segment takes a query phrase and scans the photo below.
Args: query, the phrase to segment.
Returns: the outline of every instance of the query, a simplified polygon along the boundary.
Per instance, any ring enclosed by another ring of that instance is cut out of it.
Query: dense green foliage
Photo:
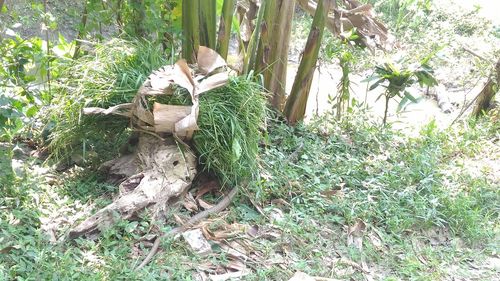
[[[421,127],[421,131],[411,135],[388,126],[380,126],[349,96],[352,76],[380,64],[380,53],[371,55],[327,34],[328,42],[322,45],[320,57],[340,61],[342,75],[331,111],[305,125],[290,126],[277,116],[262,122],[266,114],[261,86],[246,77],[232,77],[228,86],[203,94],[200,98],[199,130],[194,137],[193,144],[204,167],[218,176],[226,185],[248,184],[228,211],[203,223],[210,230],[230,225],[245,230],[225,240],[242,243],[252,256],[244,261],[250,272],[243,280],[288,280],[296,271],[343,280],[439,280],[458,279],[496,280],[499,271],[489,265],[497,261],[500,232],[500,191],[498,187],[498,149],[499,131],[498,112],[475,120],[460,120],[445,128],[439,119]],[[121,144],[129,136],[128,119],[82,116],[82,108],[89,106],[105,107],[130,101],[143,81],[154,69],[174,62],[180,52],[180,0],[119,0],[75,2],[71,1],[49,1],[49,11],[44,11],[43,2],[27,0],[28,8],[17,13],[11,9],[12,0],[0,16],[0,248],[0,280],[194,280],[199,268],[210,262],[220,268],[234,264],[233,257],[216,244],[206,256],[197,256],[184,240],[164,239],[156,259],[141,271],[132,270],[149,250],[151,235],[177,227],[177,218],[184,219],[195,214],[183,208],[159,224],[141,214],[133,221],[120,220],[95,239],[64,240],[66,234],[78,221],[112,202],[118,191],[116,186],[105,183],[92,164],[115,157]],[[434,68],[449,88],[470,89],[477,79],[489,75],[489,61],[499,50],[489,48],[499,37],[499,27],[492,28],[473,11],[443,10],[441,1],[419,0],[364,0],[373,4],[382,19],[397,36],[402,47],[386,54],[383,60],[396,61],[401,57],[414,58],[440,50],[433,59]],[[404,88],[419,79],[427,79],[428,69],[395,69],[388,64],[378,69],[380,85],[393,86],[394,94],[404,96]],[[49,146],[54,158],[77,163],[62,173],[31,153],[37,147]],[[42,32],[21,36],[2,24],[10,21],[28,26],[24,31],[39,30],[39,22],[48,27],[51,38],[48,50]],[[70,37],[83,39],[80,56],[73,59],[74,41],[68,42],[61,36],[55,37],[56,28],[70,24]],[[349,227],[360,220],[366,224],[360,249],[348,243]],[[307,37],[310,21],[299,15],[295,20],[293,41],[302,49],[301,28]],[[480,42],[486,61],[463,51],[462,42]],[[182,90],[158,103],[190,104]],[[202,197],[210,204],[216,204],[219,194],[215,191]],[[62,20],[56,13],[72,15],[73,21]],[[85,7],[88,17],[85,25],[81,19]],[[259,229],[256,236],[249,235],[248,229]],[[344,36],[355,40],[355,31]],[[368,274],[359,268],[370,267]],[[235,20],[233,29],[241,28]]]
[[[216,89],[202,95],[200,99],[200,112],[198,122],[200,128],[193,137],[194,146],[199,153],[201,163],[205,165],[207,169],[216,173],[223,183],[227,183],[234,186],[256,175],[258,158],[258,146],[261,139],[261,130],[264,125],[266,104],[261,86],[244,78],[232,78],[226,86]]]
[[[45,122],[49,126],[46,131],[52,154],[56,159],[63,159],[76,152],[85,159],[89,152],[94,151],[93,155],[98,154],[102,157],[118,151],[120,141],[126,140],[128,120],[119,117],[112,119],[100,116],[82,116],[82,108],[95,106],[104,108],[122,103],[131,102],[140,86],[151,72],[168,63],[166,57],[159,46],[145,41],[134,41],[115,39],[103,44],[97,44],[93,53],[84,56],[68,65],[64,70],[66,76],[58,80],[54,90],[58,98],[54,100],[53,104],[48,110],[48,118]]]

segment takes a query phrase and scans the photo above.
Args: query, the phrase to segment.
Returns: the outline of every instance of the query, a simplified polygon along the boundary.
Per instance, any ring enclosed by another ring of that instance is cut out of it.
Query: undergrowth
[[[398,236],[408,231],[436,227],[446,227],[471,242],[477,243],[492,238],[500,214],[495,202],[500,201],[500,192],[494,182],[485,178],[478,179],[461,172],[459,177],[449,175],[448,169],[455,169],[449,161],[457,155],[472,148],[468,139],[474,138],[475,154],[482,149],[480,143],[490,141],[485,135],[498,137],[497,125],[484,122],[475,129],[439,131],[433,122],[423,129],[419,138],[408,138],[397,132],[381,128],[366,121],[360,122],[358,118],[338,123],[334,120],[322,121],[312,128],[301,126],[293,128],[275,123],[270,132],[270,144],[263,152],[263,181],[256,186],[255,192],[260,200],[264,202],[277,198],[285,198],[303,213],[314,216],[323,215],[334,223],[351,224],[357,219],[361,219]],[[296,161],[289,161],[288,156],[298,152]],[[333,191],[342,195],[324,198]],[[481,137],[477,136],[479,130]]]
[[[144,41],[133,41],[118,39],[114,39],[105,43],[95,45],[95,51],[80,58],[63,71],[68,74],[59,80],[55,90],[57,98],[48,109],[45,134],[50,143],[51,155],[57,159],[64,159],[76,153],[85,158],[92,150],[102,158],[107,154],[116,154],[120,145],[127,137],[128,120],[120,117],[84,116],[81,111],[85,107],[97,107],[106,108],[113,105],[130,102],[136,94],[138,89],[152,71],[168,63],[166,55],[162,53],[160,46]]]
[[[271,223],[283,233],[278,240],[261,240],[252,246],[269,259],[285,250],[290,254],[284,256],[288,263],[285,269],[274,266],[253,271],[245,280],[287,280],[297,269],[313,275],[359,279],[364,277],[356,272],[341,276],[323,262],[340,255],[354,261],[384,268],[381,280],[419,279],[437,280],[449,275],[447,265],[473,258],[481,261],[482,255],[494,252],[499,230],[498,181],[489,170],[474,171],[458,164],[461,160],[487,158],[498,153],[494,145],[498,140],[498,124],[485,120],[460,124],[443,131],[430,124],[423,129],[419,137],[409,137],[388,128],[381,128],[359,114],[336,122],[333,117],[322,119],[311,125],[299,125],[293,128],[275,119],[269,121],[266,146],[259,149],[261,181],[250,183],[247,193],[255,203],[249,204],[244,196],[231,209],[230,220],[245,224],[268,225],[267,219],[254,210],[255,204],[262,206],[265,215],[270,215],[276,207],[282,209],[283,217]],[[61,241],[50,243],[46,230],[50,218],[59,222],[55,233],[63,236],[79,213],[102,207],[110,200],[108,191],[115,191],[97,182],[98,178],[68,178],[50,186],[34,175],[23,179],[10,176],[2,179],[4,195],[0,201],[0,237],[2,254],[0,258],[0,279],[22,278],[26,280],[43,279],[76,279],[80,280],[169,278],[191,280],[196,266],[205,259],[194,255],[185,242],[163,241],[164,254],[159,254],[155,262],[140,272],[131,271],[138,260],[136,240],[149,231],[149,220],[120,221],[94,241],[82,239],[71,245]],[[377,229],[386,250],[380,252],[370,240],[366,240],[362,250],[345,245],[344,228],[360,219],[371,229]],[[446,230],[445,242],[431,245],[429,233]],[[207,258],[216,263],[227,263],[226,257],[216,251]],[[423,255],[427,261],[426,266],[418,261]],[[458,239],[462,239],[467,246],[458,246]],[[422,247],[415,249],[417,241]]]

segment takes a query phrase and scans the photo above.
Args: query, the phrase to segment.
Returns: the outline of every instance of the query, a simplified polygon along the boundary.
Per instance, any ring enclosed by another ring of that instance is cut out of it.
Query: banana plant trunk
[[[261,40],[262,23],[263,21],[265,12],[269,2],[273,2],[275,0],[265,0],[261,2],[258,12],[258,15],[256,21],[255,28],[252,33],[250,40],[248,44],[246,53],[245,57],[243,61],[243,74],[248,74],[252,71],[255,71],[257,68],[256,58],[257,59],[259,43]]]
[[[309,35],[297,73],[294,82],[290,95],[287,100],[285,106],[284,113],[290,124],[294,124],[299,121],[304,119],[308,98],[317,61],[327,16],[332,2],[332,0],[319,0]]]
[[[222,10],[219,26],[218,34],[217,39],[217,51],[223,59],[227,60],[232,22],[234,10],[235,8],[236,0],[224,0]]]
[[[73,59],[77,59],[79,56],[81,45],[81,40],[83,39],[86,32],[86,28],[88,16],[88,2],[84,3],[84,8],[78,33],[77,37],[75,41],[75,50],[73,55]]]
[[[208,47],[212,49],[216,49],[216,0],[199,0],[199,19],[200,41],[200,45]]]
[[[281,112],[285,99],[286,79],[288,59],[289,44],[290,40],[292,21],[294,15],[296,0],[278,0],[269,2],[273,3],[270,7],[266,9],[261,37],[261,43],[257,59],[259,64],[257,69],[264,75],[264,86],[271,94],[269,101],[272,106]]]
[[[196,59],[196,54],[198,49],[200,45],[199,14],[199,6],[200,0],[184,0],[182,4],[182,31],[183,29],[182,54],[183,58],[189,63],[195,63]]]

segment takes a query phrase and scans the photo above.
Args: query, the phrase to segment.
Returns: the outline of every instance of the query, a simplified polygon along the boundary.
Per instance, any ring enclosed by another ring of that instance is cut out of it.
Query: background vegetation
[[[254,174],[248,186],[228,212],[208,222],[214,230],[237,223],[249,227],[258,227],[263,234],[245,241],[259,259],[245,261],[251,271],[244,280],[286,280],[298,270],[312,275],[345,280],[449,280],[453,278],[488,280],[499,278],[498,260],[500,199],[499,178],[499,133],[498,110],[478,119],[461,118],[444,129],[437,120],[425,125],[415,134],[393,129],[393,123],[383,127],[351,95],[352,74],[372,73],[374,68],[395,57],[409,58],[413,62],[435,52],[431,60],[438,81],[450,87],[471,88],[491,74],[491,59],[497,57],[499,50],[493,47],[500,37],[499,29],[478,16],[478,11],[463,11],[437,1],[398,0],[378,1],[369,1],[396,36],[401,47],[387,54],[373,53],[351,45],[356,39],[355,32],[341,40],[326,32],[319,53],[319,64],[340,64],[342,78],[328,113],[306,124],[299,122],[292,128],[276,110],[262,111],[263,99],[253,100],[250,107],[246,95],[239,95],[238,108],[219,107],[228,99],[226,91],[220,93],[219,99],[202,104],[200,117],[226,129],[238,122],[250,126],[236,129],[237,143],[224,143],[215,135],[193,140],[201,148],[210,140],[219,144],[223,151],[209,151],[200,155],[202,164],[217,168],[218,162],[206,163],[216,155],[227,163],[241,157],[257,161],[256,166],[231,165],[218,168],[222,179],[232,184],[238,183],[227,174]],[[158,279],[193,280],[201,265],[207,261],[219,266],[229,266],[231,259],[222,249],[215,246],[213,252],[204,257],[197,256],[184,241],[166,239],[157,260],[141,271],[132,271],[147,249],[143,239],[157,227],[147,218],[119,222],[95,240],[76,239],[73,244],[63,241],[66,232],[78,221],[111,202],[117,188],[106,183],[96,169],[99,164],[116,156],[129,135],[128,121],[81,116],[81,108],[88,106],[105,107],[130,100],[151,71],[177,60],[182,47],[182,1],[130,0],[73,2],[67,1],[5,1],[0,18],[0,280],[154,280]],[[290,60],[298,63],[313,19],[297,9],[293,20]],[[260,95],[262,77],[249,70],[250,75],[234,78],[228,87],[234,92]],[[366,226],[360,248],[348,243],[349,229],[361,220]],[[486,49],[485,59],[463,52],[464,40],[482,42]],[[222,120],[218,110],[255,114],[255,120]],[[253,144],[262,132],[264,137],[259,146],[246,147],[246,155],[237,153],[241,148]],[[167,230],[175,224],[172,217],[160,230]],[[247,88],[239,88],[238,79],[248,79]],[[214,1],[218,17],[224,1]],[[266,127],[256,121],[266,116]],[[216,195],[209,195],[208,201],[216,202]],[[42,154],[50,153],[51,158],[46,161]],[[234,23],[233,32],[241,28]],[[186,209],[180,215],[190,215]]]

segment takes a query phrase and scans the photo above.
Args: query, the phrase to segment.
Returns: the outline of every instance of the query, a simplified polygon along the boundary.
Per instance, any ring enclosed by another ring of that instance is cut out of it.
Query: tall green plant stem
[[[184,0],[182,4],[182,26],[183,34],[182,55],[188,63],[194,63],[196,60],[196,56],[198,48],[200,44],[199,16],[199,0]]]
[[[144,1],[140,0],[131,0],[131,5],[133,10],[133,14],[134,20],[133,19],[134,29],[135,35],[138,37],[145,37],[146,35],[146,31],[144,27],[145,13],[145,5]]]
[[[44,18],[46,27],[45,31],[46,43],[47,54],[47,58],[50,58],[51,53],[50,50],[50,44],[49,29],[49,25],[47,21],[48,6],[47,1],[48,0],[44,0],[43,5],[44,3],[44,14],[45,12]],[[47,81],[49,96],[51,93],[51,74],[50,59],[48,59],[47,62]]]
[[[84,8],[78,33],[77,38],[75,41],[75,50],[73,55],[73,59],[74,59],[78,58],[80,51],[81,45],[81,41],[83,38],[86,32],[86,28],[88,16],[88,2],[86,2]]]
[[[284,113],[287,118],[289,123],[294,124],[304,118],[308,98],[317,61],[325,24],[325,22],[332,0],[319,0],[311,28],[297,73],[292,88],[290,95],[285,105]]]
[[[386,93],[385,96],[386,100],[385,101],[385,107],[383,121],[383,125],[385,126],[387,122],[388,107],[389,107],[390,96],[389,93]]]
[[[267,67],[269,66],[269,53],[271,49],[270,42],[270,38],[269,33],[271,33],[275,20],[276,12],[275,7],[276,1],[264,1],[265,9],[263,19],[260,27],[255,27],[261,29],[260,34],[260,39],[258,43],[258,48],[256,57],[255,68],[256,71],[261,72]]]
[[[208,47],[212,49],[216,49],[216,0],[199,0],[199,19],[200,41],[200,45]]]
[[[261,1],[261,5],[258,12],[258,16],[256,22],[255,28],[253,32],[248,45],[243,67],[243,74],[248,74],[250,70],[255,70],[255,63],[257,55],[258,45],[262,28],[261,27],[264,16],[264,13],[266,9],[266,3],[270,1],[275,1],[273,0]]]
[[[217,52],[225,59],[227,59],[231,30],[233,15],[235,7],[236,0],[224,0],[219,26],[217,42]]]

